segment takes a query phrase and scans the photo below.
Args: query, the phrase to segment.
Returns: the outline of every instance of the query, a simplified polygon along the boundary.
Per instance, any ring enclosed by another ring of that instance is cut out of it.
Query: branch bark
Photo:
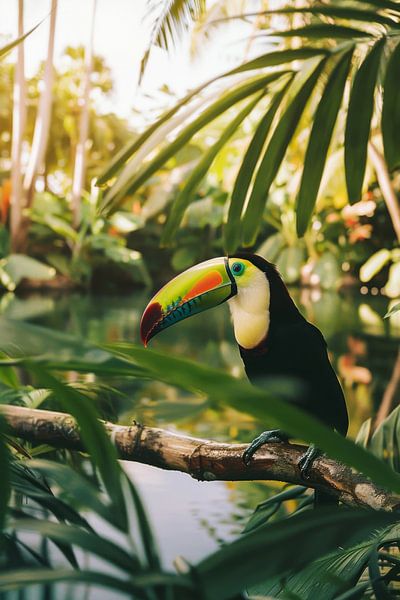
[[[167,470],[174,470],[186,473],[201,481],[274,480],[303,485],[330,493],[347,505],[367,507],[379,510],[393,511],[400,508],[400,496],[392,494],[378,487],[362,474],[355,473],[352,469],[324,456],[319,457],[313,464],[307,481],[303,480],[300,474],[298,463],[305,450],[304,446],[292,444],[269,444],[258,450],[249,466],[245,466],[242,459],[246,444],[228,444],[190,437],[157,428],[147,427],[135,423],[130,426],[120,426],[105,421],[104,426],[121,459],[143,463]],[[81,451],[84,447],[77,423],[70,414],[15,406],[1,405],[0,412],[8,424],[10,434],[35,443],[46,443],[57,447]]]

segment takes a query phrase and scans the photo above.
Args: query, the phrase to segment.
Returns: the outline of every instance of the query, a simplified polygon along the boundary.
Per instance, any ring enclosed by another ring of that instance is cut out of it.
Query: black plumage
[[[319,330],[301,315],[274,265],[273,265],[258,255],[244,254],[235,254],[235,258],[244,258],[250,261],[259,269],[264,272],[268,280],[270,289],[270,301],[269,305],[270,321],[267,337],[254,349],[246,349],[239,346],[247,375],[251,382],[256,384],[269,376],[292,377],[301,381],[305,386],[305,392],[299,402],[300,407],[343,435],[346,435],[348,427],[348,415],[343,391],[329,360],[325,339]]]

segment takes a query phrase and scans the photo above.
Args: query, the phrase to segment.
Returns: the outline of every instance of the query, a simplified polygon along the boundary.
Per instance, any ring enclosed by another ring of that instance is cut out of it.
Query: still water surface
[[[309,320],[317,325],[326,337],[333,364],[341,379],[345,392],[351,417],[350,435],[354,437],[363,421],[378,412],[383,400],[387,411],[399,403],[395,368],[400,337],[400,315],[387,320],[382,319],[388,307],[387,298],[322,292],[306,290],[292,290],[299,307]],[[191,562],[197,561],[240,533],[246,518],[272,488],[263,482],[226,483],[222,482],[199,483],[180,473],[166,472],[135,463],[125,463],[125,468],[140,490],[156,533],[161,554],[166,567],[171,567],[176,556],[181,555]],[[51,296],[34,295],[24,298],[7,295],[0,298],[0,313],[10,318],[27,321],[66,332],[93,343],[120,341],[139,343],[139,325],[141,313],[151,294],[142,291],[128,295],[110,296],[72,294]],[[120,387],[125,395],[104,408],[109,418],[127,424],[134,418],[147,425],[155,425],[221,441],[249,441],[264,427],[246,414],[245,399],[242,413],[203,400],[160,383],[135,381],[127,386],[126,382]],[[226,370],[235,376],[244,376],[226,305],[216,309],[193,317],[162,333],[152,342],[153,348],[166,351],[177,356],[189,357]]]

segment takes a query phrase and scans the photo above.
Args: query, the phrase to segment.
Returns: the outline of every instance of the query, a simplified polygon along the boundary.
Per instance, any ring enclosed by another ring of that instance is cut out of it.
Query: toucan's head
[[[257,255],[240,253],[232,257],[220,257],[203,262],[188,269],[167,283],[150,301],[143,314],[140,327],[142,340],[145,346],[157,333],[186,318],[228,301],[232,316],[236,339],[240,346],[247,349],[256,347],[267,335],[270,321],[271,295],[271,283],[276,290],[282,288],[285,296],[290,300],[285,287],[273,265]]]

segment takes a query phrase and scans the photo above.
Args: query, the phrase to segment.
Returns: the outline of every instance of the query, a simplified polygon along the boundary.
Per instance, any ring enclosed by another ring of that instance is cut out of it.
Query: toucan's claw
[[[258,437],[254,439],[248,447],[243,454],[243,460],[246,466],[249,464],[253,456],[258,449],[265,444],[273,442],[287,442],[289,438],[282,430],[276,429],[262,432]]]
[[[299,461],[298,464],[302,478],[306,480],[309,478],[309,473],[315,459],[321,455],[321,451],[313,445],[310,445],[307,450],[302,456]]]

